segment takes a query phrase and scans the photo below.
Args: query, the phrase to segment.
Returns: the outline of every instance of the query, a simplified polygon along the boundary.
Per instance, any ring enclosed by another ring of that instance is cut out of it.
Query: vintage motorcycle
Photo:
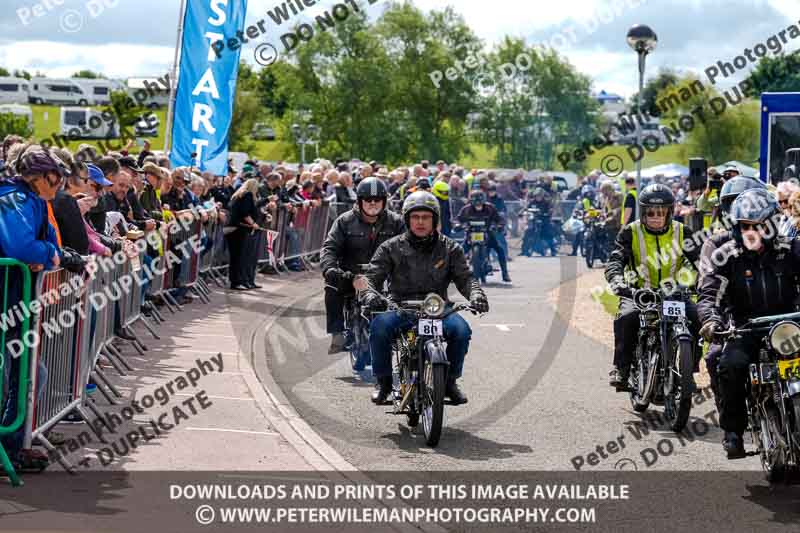
[[[605,220],[598,209],[589,209],[584,215],[583,219],[584,227],[582,246],[582,251],[588,268],[593,268],[595,260],[606,262],[609,254],[609,245],[605,225]]]
[[[486,284],[486,278],[493,270],[491,263],[488,245],[489,233],[493,228],[487,226],[485,221],[475,220],[469,220],[465,229],[465,241],[469,247],[469,260],[473,275],[482,284]]]
[[[344,312],[346,345],[350,354],[351,367],[355,371],[359,372],[364,370],[366,366],[370,364],[369,327],[370,321],[359,301],[358,295],[360,291],[356,290],[356,295],[345,299]],[[359,264],[353,280],[363,279],[365,274],[368,270],[370,264]]]
[[[675,286],[657,290],[639,289],[633,292],[633,303],[639,311],[640,326],[635,358],[630,372],[628,388],[633,409],[638,412],[645,412],[651,403],[664,406],[664,414],[673,431],[680,432],[686,425],[690,413],[694,388],[693,374],[695,366],[694,351],[697,347],[697,342],[690,332],[689,323],[686,313],[686,304],[690,299],[690,291],[686,288]]]
[[[406,414],[408,427],[417,427],[421,416],[425,443],[433,448],[439,444],[444,422],[445,389],[449,364],[446,353],[443,326],[444,319],[454,313],[466,310],[476,312],[466,303],[456,304],[448,308],[446,301],[435,293],[430,293],[422,300],[402,301],[397,305],[380,295],[390,311],[399,311],[414,319],[411,326],[396,338],[392,346],[394,379],[393,402],[395,415]]]
[[[528,207],[523,211],[523,215],[527,220],[527,226],[523,237],[522,248],[520,255],[531,257],[535,251],[544,257],[549,249],[554,257],[557,255],[558,245],[556,241],[553,237],[554,232],[552,223],[544,213],[538,208],[534,207]],[[550,234],[550,238],[546,241],[543,237],[546,232]]]
[[[750,364],[748,384],[741,384],[749,389],[746,399],[750,434],[757,451],[747,454],[759,456],[762,467],[769,482],[779,482],[787,479],[788,472],[800,470],[800,312],[767,316],[749,320],[740,327],[733,327],[717,334],[720,339],[725,340],[753,334],[763,335],[756,363]]]

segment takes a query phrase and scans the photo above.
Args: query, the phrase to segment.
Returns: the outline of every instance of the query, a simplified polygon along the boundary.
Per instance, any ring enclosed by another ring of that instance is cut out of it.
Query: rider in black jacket
[[[438,233],[439,202],[431,193],[420,191],[407,196],[403,205],[403,218],[408,230],[382,244],[375,253],[367,276],[370,290],[365,292],[364,303],[367,307],[376,308],[382,305],[378,293],[388,279],[390,299],[396,302],[424,299],[427,294],[436,293],[447,301],[449,284],[454,283],[461,294],[468,299],[475,310],[481,313],[489,312],[488,300],[477,282],[472,276],[462,248],[455,241]],[[370,326],[370,343],[373,371],[378,383],[371,400],[378,404],[386,403],[392,390],[391,342],[402,330],[410,325],[408,317],[397,312],[387,312],[376,315]],[[447,357],[450,364],[445,394],[453,404],[466,403],[467,399],[455,382],[461,375],[465,356],[468,350],[471,330],[466,321],[455,312],[443,320],[443,332],[447,342]]]
[[[735,325],[740,325],[751,318],[795,311],[798,297],[797,274],[800,270],[800,240],[776,236],[780,210],[775,198],[764,189],[752,189],[741,193],[731,206],[730,219],[735,225],[732,231],[716,235],[704,244],[702,252],[698,307],[703,326],[700,333],[710,342],[714,337],[714,332],[723,329],[730,317]],[[745,457],[742,436],[747,426],[745,390],[749,364],[758,358],[760,336],[746,335],[741,338],[729,339],[723,347],[717,370],[719,393],[720,425],[725,432],[724,447],[729,459]]]
[[[368,264],[379,245],[403,231],[403,221],[400,216],[386,209],[388,193],[384,182],[378,178],[372,177],[363,179],[357,190],[358,204],[351,210],[343,214],[334,222],[324,243],[321,255],[321,268],[326,281],[325,298],[327,321],[327,332],[333,336],[329,353],[337,353],[345,349],[343,306],[345,298],[353,295],[355,286],[354,277],[360,264]]]
[[[497,240],[496,235],[497,231],[501,231],[504,225],[504,221],[494,206],[486,201],[486,194],[480,190],[475,190],[470,193],[470,203],[462,208],[457,217],[459,224],[465,226],[466,231],[470,231],[468,226],[470,221],[481,221],[485,223],[486,234],[488,235],[488,240],[487,245],[489,249],[493,249],[497,254],[502,274],[503,281],[507,283],[511,282],[508,272],[505,250],[500,245]],[[465,252],[470,246],[465,238]]]

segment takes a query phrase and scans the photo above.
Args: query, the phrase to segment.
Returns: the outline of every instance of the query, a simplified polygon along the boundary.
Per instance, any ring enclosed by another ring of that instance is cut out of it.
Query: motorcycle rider
[[[756,189],[766,189],[766,186],[760,181],[751,178],[743,177],[736,177],[728,180],[722,188],[719,195],[719,208],[723,218],[729,219],[731,205],[740,194],[747,190]],[[712,341],[708,343],[708,349],[706,353],[705,362],[710,379],[710,384],[715,397],[718,411],[720,408],[720,394],[717,376],[718,365],[722,350],[722,344],[717,341]],[[727,235],[730,233],[721,229],[718,233]],[[716,248],[716,244],[711,245]]]
[[[472,276],[462,248],[453,240],[440,234],[436,229],[440,214],[439,203],[432,194],[421,191],[408,195],[403,205],[402,213],[406,231],[379,246],[372,260],[367,277],[370,290],[364,292],[363,303],[370,308],[379,308],[383,301],[376,291],[388,280],[391,301],[423,300],[426,295],[433,292],[447,300],[449,283],[454,283],[459,292],[468,299],[475,312],[486,313],[489,309],[488,301],[477,280]],[[378,405],[387,403],[392,390],[391,344],[398,334],[413,323],[413,319],[395,310],[375,315],[370,326],[370,340],[373,373],[378,381],[371,400]],[[464,359],[468,351],[471,329],[462,317],[455,312],[443,320],[443,332],[447,342],[447,357],[450,364],[445,393],[454,405],[466,403],[467,398],[458,385],[456,380],[461,377]]]
[[[357,202],[353,208],[339,217],[333,224],[323,244],[320,264],[326,284],[325,291],[325,301],[327,321],[327,331],[332,337],[329,354],[339,353],[345,349],[344,322],[343,306],[346,298],[354,295],[354,289],[364,290],[363,280],[356,281],[354,273],[359,264],[369,263],[378,245],[403,232],[403,221],[401,216],[387,209],[388,192],[385,183],[377,177],[370,177],[362,180],[356,190]]]
[[[511,282],[508,271],[505,251],[498,241],[496,235],[497,232],[502,231],[505,222],[494,206],[486,201],[486,194],[480,190],[473,190],[470,194],[470,203],[462,208],[457,217],[460,224],[468,229],[469,221],[484,221],[488,237],[487,248],[496,252],[501,269],[503,281],[507,283]],[[464,248],[466,253],[469,248],[468,242],[465,238]]]
[[[740,194],[730,207],[730,219],[734,226],[731,231],[714,235],[703,245],[701,266],[702,275],[699,287],[699,310],[703,323],[701,333],[706,340],[712,340],[715,332],[724,328],[729,316],[737,327],[751,318],[795,311],[798,292],[796,274],[800,269],[800,240],[778,236],[776,223],[779,217],[779,207],[775,198],[766,189],[751,189]],[[717,372],[719,392],[720,426],[725,432],[723,446],[729,459],[746,457],[742,437],[747,425],[747,416],[745,399],[749,365],[758,357],[762,335],[746,335],[742,337],[728,339],[721,351]]]
[[[580,201],[576,205],[573,217],[583,218],[593,207],[595,196],[595,190],[593,186],[587,183],[581,187]],[[583,245],[583,231],[578,231],[573,239],[571,256],[576,256],[578,251]]]
[[[541,227],[541,234],[538,238],[549,247],[553,256],[557,256],[557,249],[555,245],[551,219],[553,206],[551,200],[546,194],[544,189],[539,186],[529,192],[527,208],[535,208],[539,210],[539,216],[542,222]],[[531,241],[530,232],[526,230],[520,255],[531,256],[538,243]],[[543,256],[547,249],[543,249]]]
[[[639,312],[632,301],[633,289],[645,288],[656,289],[666,282],[676,283],[684,278],[685,258],[695,265],[700,255],[697,247],[682,249],[684,238],[684,226],[672,218],[675,200],[670,188],[660,184],[653,184],[646,187],[638,196],[638,205],[642,218],[623,227],[617,237],[614,249],[611,253],[605,269],[605,277],[611,289],[620,299],[618,312],[614,320],[615,349],[613,366],[609,374],[609,384],[619,391],[626,391],[630,366],[633,361],[639,325]],[[700,328],[696,306],[690,302],[686,302],[686,313],[690,323],[690,330],[696,337]]]

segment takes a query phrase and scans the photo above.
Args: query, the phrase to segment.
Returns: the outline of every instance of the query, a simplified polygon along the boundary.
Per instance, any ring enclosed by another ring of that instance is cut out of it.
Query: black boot
[[[746,453],[744,449],[742,437],[740,434],[733,432],[726,432],[723,444],[724,449],[727,453],[727,457],[729,460],[734,459],[738,459],[746,457]]]
[[[446,387],[445,392],[445,396],[450,399],[452,405],[456,405],[465,404],[468,402],[468,398],[466,396],[461,390],[457,383],[455,378],[449,378]]]
[[[616,364],[609,373],[609,385],[618,389],[618,390],[627,390],[628,384],[628,372],[618,369]]]
[[[390,403],[390,397],[392,393],[392,389],[393,381],[391,376],[385,376],[383,377],[378,377],[374,392],[372,394],[372,402],[378,405],[382,405]]]

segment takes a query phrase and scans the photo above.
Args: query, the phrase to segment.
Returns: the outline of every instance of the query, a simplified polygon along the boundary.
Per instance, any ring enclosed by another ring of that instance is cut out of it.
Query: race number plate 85
[[[664,316],[672,318],[686,318],[685,304],[684,302],[676,301],[665,301],[663,304],[663,312]]]
[[[421,319],[419,322],[418,331],[420,335],[425,336],[443,336],[443,325],[441,320],[437,320]]]

